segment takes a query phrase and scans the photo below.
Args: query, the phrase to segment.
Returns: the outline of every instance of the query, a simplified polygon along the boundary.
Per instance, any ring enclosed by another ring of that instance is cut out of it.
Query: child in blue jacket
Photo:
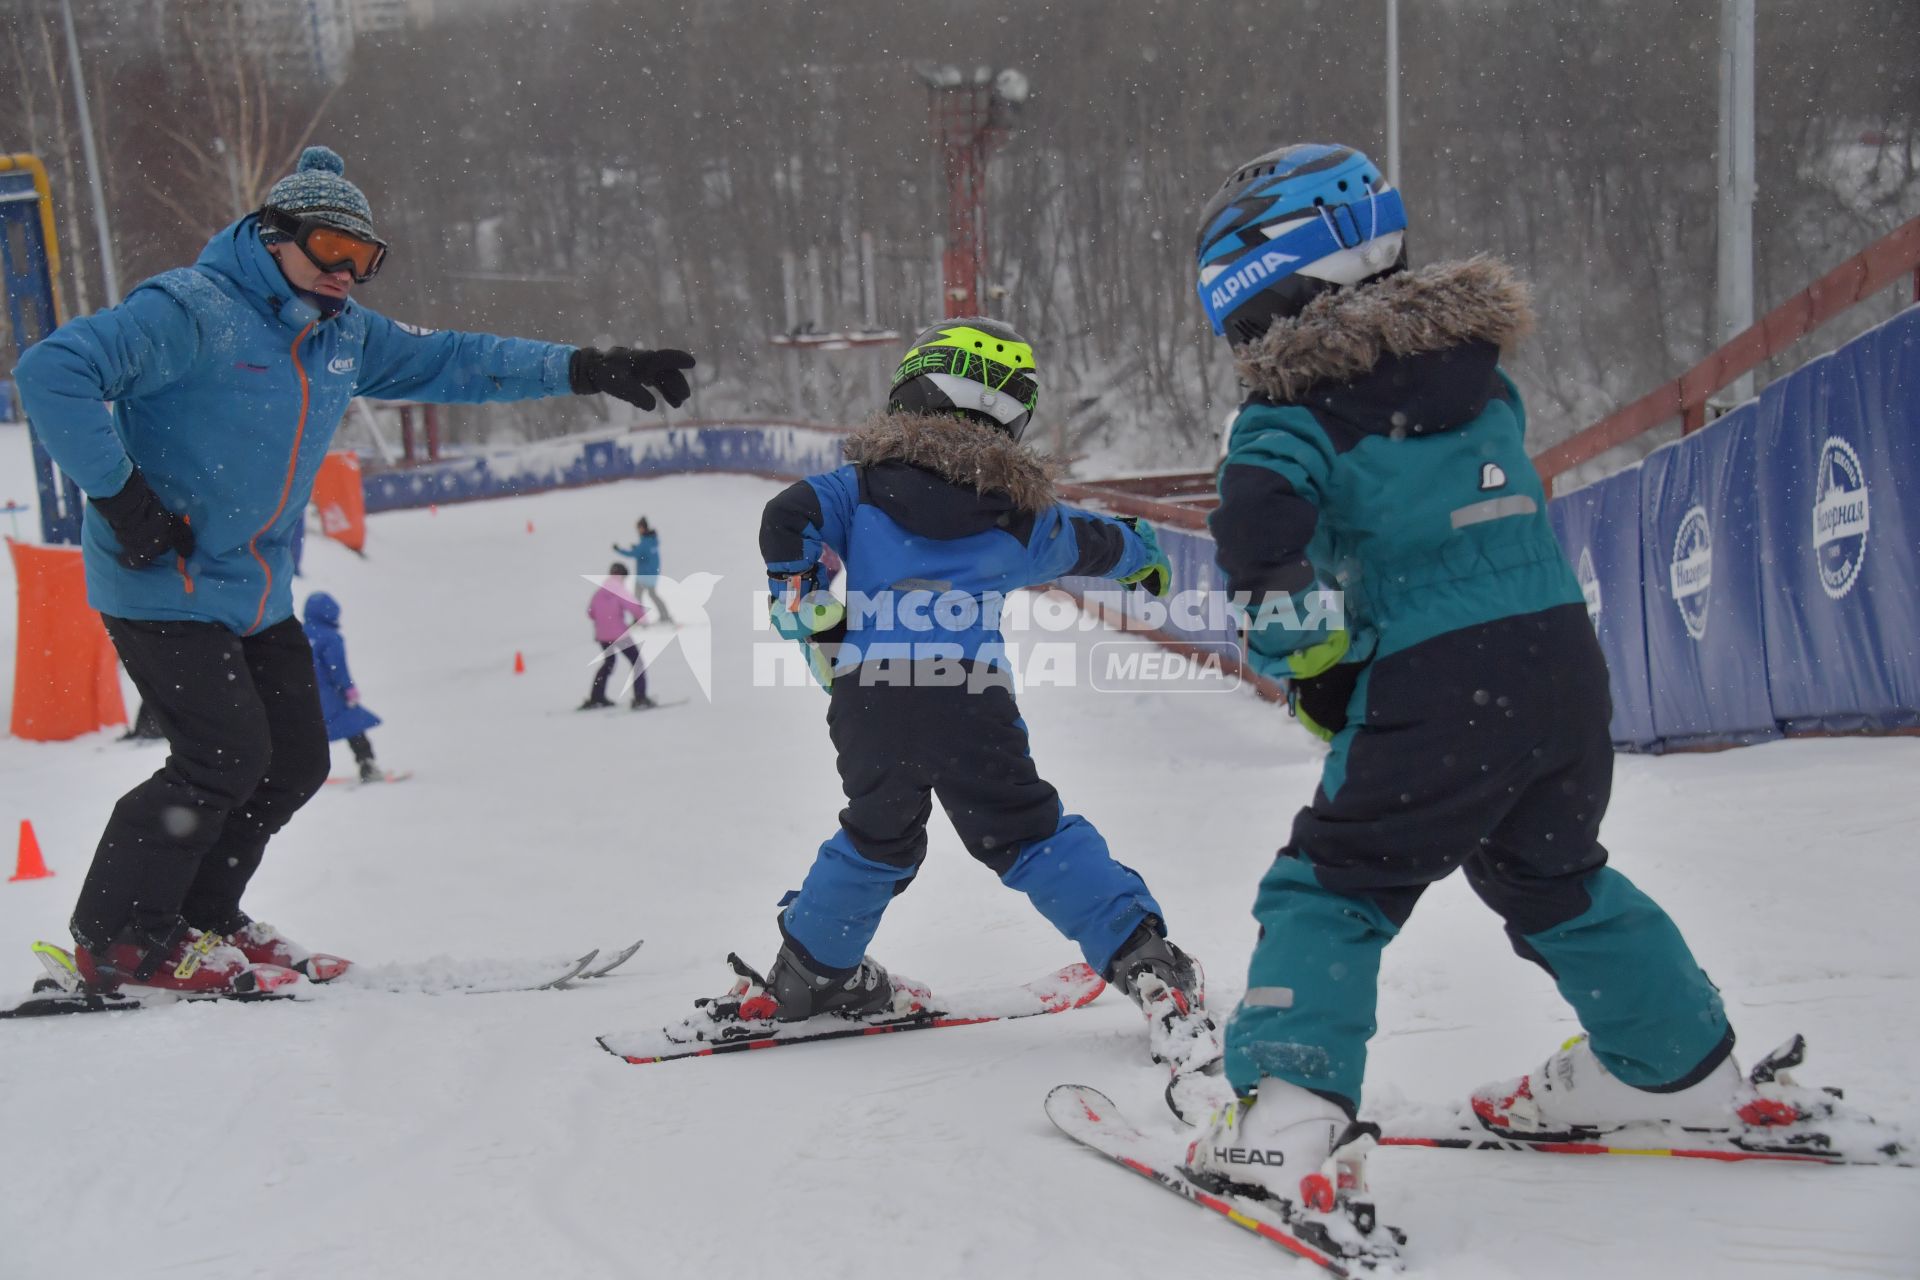
[[[328,592],[313,592],[304,606],[304,632],[312,649],[317,684],[329,742],[345,739],[352,751],[362,783],[382,780],[384,775],[377,763],[367,733],[382,721],[363,705],[347,664],[344,638],[339,630],[340,605]]]
[[[658,535],[645,515],[637,520],[635,544],[628,547],[613,546],[616,552],[634,560],[632,588],[636,598],[645,597],[659,613],[665,623],[672,625],[672,615],[656,588],[661,571],[661,557]]]
[[[890,900],[911,883],[925,855],[931,802],[938,798],[969,853],[1077,945],[1088,964],[1124,990],[1149,1016],[1151,1054],[1180,1073],[1216,1062],[1220,1050],[1195,963],[1167,939],[1162,910],[1139,874],[1113,859],[1103,836],[1037,773],[1004,659],[996,603],[1004,594],[1069,575],[1106,577],[1166,595],[1172,571],[1150,527],[1060,505],[1043,459],[1019,443],[1038,397],[1032,350],[1010,327],[970,317],[937,326],[918,337],[895,377],[886,412],[846,439],[848,465],[790,486],[767,505],[759,535],[780,631],[835,650],[828,723],[846,798],[838,830],[820,846],[809,873],[778,918],[784,943],[765,978],[750,976],[740,1007],[787,1022],[830,1011],[856,1017],[889,1009],[896,997],[886,971],[864,953]],[[844,561],[849,612],[820,591],[821,561],[832,550]]]

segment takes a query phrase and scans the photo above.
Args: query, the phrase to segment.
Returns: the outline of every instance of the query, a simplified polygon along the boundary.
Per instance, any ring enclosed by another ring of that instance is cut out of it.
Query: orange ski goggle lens
[[[378,271],[386,252],[385,244],[363,239],[333,227],[319,226],[311,230],[304,241],[296,241],[314,263],[324,271],[351,270],[357,281],[365,282]]]
[[[287,236],[320,271],[327,273],[349,271],[357,283],[365,283],[377,273],[384,262],[388,246],[376,238],[364,238],[311,218],[296,218],[277,209],[262,212],[263,225]]]

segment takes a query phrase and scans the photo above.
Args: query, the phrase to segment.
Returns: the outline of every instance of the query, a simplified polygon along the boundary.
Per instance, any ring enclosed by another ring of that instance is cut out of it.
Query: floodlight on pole
[[[1397,189],[1400,185],[1399,39],[1398,0],[1386,0],[1386,166],[1388,181]]]
[[[1754,323],[1753,248],[1753,217],[1755,198],[1755,0],[1722,0],[1719,67],[1718,224],[1716,317],[1717,341],[1724,344]],[[1748,372],[1729,385],[1724,394],[1728,403],[1737,403],[1753,395],[1754,376]]]
[[[917,61],[912,69],[929,90],[931,121],[947,195],[945,248],[941,256],[944,316],[951,318],[979,312],[982,308],[984,267],[987,255],[985,186],[990,152],[1012,129],[1014,115],[1030,96],[1031,86],[1025,74],[1010,68],[998,71],[981,64],[968,73],[953,66]]]
[[[108,305],[116,305],[120,300],[118,276],[104,195],[104,187],[94,137],[78,42],[69,0],[61,0],[62,15],[77,106],[78,123],[82,137],[84,159],[88,170],[104,283]]]

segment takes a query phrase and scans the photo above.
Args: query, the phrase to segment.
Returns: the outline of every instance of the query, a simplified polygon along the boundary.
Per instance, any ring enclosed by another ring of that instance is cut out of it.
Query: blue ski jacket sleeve
[[[107,403],[158,395],[189,376],[200,355],[200,330],[194,315],[165,289],[139,287],[119,306],[71,321],[22,355],[15,373],[36,433],[58,465],[91,498],[111,497],[124,486],[134,466]]]
[[[443,403],[475,403],[543,397],[568,393],[567,366],[574,348],[524,339],[446,330],[429,331],[399,324],[378,313],[365,310],[366,328],[357,394],[375,399],[422,400]]]

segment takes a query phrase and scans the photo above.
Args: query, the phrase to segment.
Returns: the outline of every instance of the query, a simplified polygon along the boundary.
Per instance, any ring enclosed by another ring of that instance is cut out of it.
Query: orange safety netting
[[[82,553],[78,548],[36,546],[8,539],[18,590],[17,647],[10,732],[16,737],[39,741],[65,740],[127,721],[117,656],[98,614],[87,605]]]

